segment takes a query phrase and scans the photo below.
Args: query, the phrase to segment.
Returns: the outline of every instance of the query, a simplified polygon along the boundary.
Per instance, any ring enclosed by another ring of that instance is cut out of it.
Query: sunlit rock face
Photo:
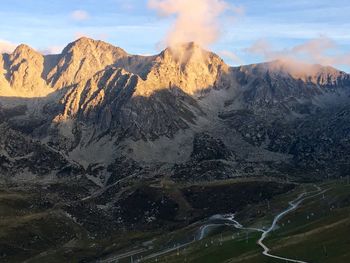
[[[7,55],[1,55],[0,58],[0,95],[9,96],[10,96],[14,93],[10,86],[10,85],[6,78],[7,71],[6,69],[7,65],[6,60]]]
[[[99,185],[107,183],[109,178],[123,178],[126,174],[117,174],[122,163],[131,164],[125,167],[139,167],[129,173],[140,173],[144,176],[157,176],[158,167],[166,167],[164,173],[177,179],[185,178],[207,180],[228,178],[238,176],[258,176],[263,173],[282,173],[286,165],[299,169],[316,166],[321,163],[326,164],[336,157],[344,163],[348,155],[345,149],[340,155],[325,144],[330,141],[348,150],[345,130],[333,124],[334,133],[328,133],[330,123],[347,123],[348,114],[341,114],[342,110],[348,111],[350,79],[349,75],[333,68],[316,65],[307,65],[281,61],[231,68],[216,54],[203,49],[194,43],[187,43],[171,47],[154,56],[131,55],[122,49],[101,41],[83,38],[68,45],[61,54],[44,56],[27,46],[21,45],[13,53],[0,55],[0,86],[1,120],[5,128],[47,146],[48,151],[59,154],[69,164],[73,163],[85,169],[86,176]],[[321,143],[316,137],[315,133],[322,137]],[[207,156],[199,159],[193,156]]]
[[[120,59],[129,56],[126,52],[120,48],[111,45],[102,41],[98,41],[86,38],[81,38],[67,46],[59,56],[59,58],[55,65],[51,65],[52,69],[48,73],[46,78],[49,84],[57,89],[67,87],[89,79],[96,73],[115,63]]]
[[[85,83],[74,88],[61,100],[62,104],[66,105],[63,114],[56,117],[56,121],[60,121],[70,119],[76,119],[86,124],[90,124],[102,131],[111,130],[121,133],[125,133],[137,139],[146,138],[163,135],[172,134],[178,130],[188,127],[187,122],[193,122],[195,118],[194,113],[189,109],[196,106],[196,102],[186,94],[179,90],[165,89],[153,93],[146,97],[137,94],[137,90],[140,82],[144,82],[140,77],[132,73],[127,72],[123,69],[110,67],[109,69],[97,74],[91,79]],[[182,94],[181,99],[177,97]]]
[[[4,85],[1,90],[11,87],[11,91],[15,96],[22,97],[41,97],[47,95],[55,90],[68,87],[90,78],[99,71],[114,63],[119,59],[127,56],[127,53],[121,49],[113,46],[102,41],[97,41],[85,38],[82,38],[70,44],[63,50],[62,54],[44,56],[28,46],[23,44],[17,47],[12,54],[6,54],[2,55],[0,69],[3,73],[0,80]],[[2,92],[5,97],[7,92]],[[9,83],[5,83],[4,76],[7,81]]]
[[[155,58],[153,65],[148,74],[145,82],[140,83],[136,95],[148,96],[155,91],[168,88],[175,87],[179,88],[187,94],[191,95],[195,95],[202,92],[221,85],[221,77],[229,72],[229,67],[224,63],[222,59],[215,54],[211,52],[204,50],[194,43],[189,43],[187,44],[179,45],[165,50],[156,57]]]
[[[44,56],[33,49],[26,45],[22,44],[15,49],[13,53],[9,55],[3,53],[1,62],[2,66],[2,75],[0,79],[1,83],[5,86],[1,86],[1,93],[6,96],[6,91],[10,93],[8,95],[23,97],[43,97],[53,91],[46,83],[45,79],[43,78],[44,70]]]
[[[161,136],[172,136],[179,130],[188,128],[190,124],[194,124],[197,116],[202,111],[194,97],[209,91],[214,88],[219,88],[222,83],[221,78],[228,74],[229,68],[217,55],[202,49],[192,42],[174,49],[168,49],[156,56],[150,57],[129,57],[118,61],[116,66],[112,66],[96,74],[87,81],[82,81],[70,90],[60,102],[66,106],[64,112],[55,119],[56,121],[74,118],[87,123],[96,123],[102,130],[111,129],[120,133],[126,133],[132,137],[139,139],[157,138]]]

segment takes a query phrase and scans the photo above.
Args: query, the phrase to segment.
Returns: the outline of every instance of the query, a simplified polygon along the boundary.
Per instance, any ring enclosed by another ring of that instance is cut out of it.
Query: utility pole
[[[323,247],[324,253],[327,258],[328,254],[327,256],[327,250],[325,245],[323,245]]]

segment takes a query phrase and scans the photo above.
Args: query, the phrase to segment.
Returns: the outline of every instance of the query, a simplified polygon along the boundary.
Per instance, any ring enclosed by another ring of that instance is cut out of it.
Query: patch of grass
[[[250,233],[247,240],[245,231],[241,231],[239,237],[236,232],[234,239],[232,239],[232,233],[228,233],[221,235],[217,235],[211,236],[188,247],[180,249],[166,255],[157,258],[158,262],[167,262],[171,263],[180,262],[206,263],[219,262],[223,262],[232,258],[246,253],[253,254],[258,252],[259,248],[256,244],[258,237],[258,233]],[[144,262],[155,262],[156,258],[154,258]]]

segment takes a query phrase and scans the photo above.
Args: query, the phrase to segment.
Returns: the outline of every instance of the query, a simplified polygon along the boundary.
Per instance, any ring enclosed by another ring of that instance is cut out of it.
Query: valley
[[[297,184],[287,192],[269,197],[262,202],[257,200],[239,208],[229,201],[217,200],[221,203],[226,202],[225,207],[209,206],[208,215],[212,213],[227,213],[235,209],[234,220],[217,216],[197,215],[187,219],[189,223],[174,222],[170,217],[166,229],[160,225],[156,229],[132,230],[123,230],[116,232],[110,232],[108,236],[93,236],[73,216],[68,214],[59,203],[50,208],[50,201],[41,203],[35,200],[36,207],[31,207],[28,202],[33,203],[36,193],[31,196],[18,190],[1,192],[1,206],[3,211],[1,228],[2,240],[6,240],[7,250],[2,254],[3,260],[5,255],[9,262],[19,261],[21,257],[29,262],[60,262],[74,258],[73,262],[131,262],[199,262],[223,262],[285,262],[277,259],[271,259],[262,255],[263,249],[257,244],[262,234],[260,229],[268,230],[275,218],[276,225],[263,242],[269,248],[272,255],[298,260],[288,262],[340,262],[347,259],[349,220],[349,186],[346,179],[340,179],[316,184],[324,190],[315,190],[314,184]],[[236,183],[241,186],[242,182],[224,183],[233,190]],[[288,209],[290,200],[294,200],[295,210]],[[217,182],[211,186],[204,184],[200,187],[218,187]],[[21,231],[21,236],[12,235],[13,231]],[[262,182],[252,181],[248,184],[261,184]],[[136,206],[129,206],[141,213]],[[98,221],[100,225],[103,219],[99,217]],[[169,222],[174,226],[168,229]],[[339,237],[343,241],[339,245]],[[28,244],[25,240],[33,240]],[[170,193],[170,189],[163,189]],[[308,253],[311,248],[314,252]],[[238,200],[232,196],[232,200]],[[281,215],[277,221],[277,215]],[[95,229],[100,233],[101,229]],[[342,258],[338,258],[341,252]]]
[[[277,223],[273,229],[271,235],[267,235],[266,245],[271,248],[270,257],[262,256],[262,250],[258,244],[261,240],[260,226],[268,227],[268,220],[272,217],[269,213],[263,218],[249,218],[251,226],[246,228],[234,221],[234,227],[228,223],[221,225],[219,221],[209,236],[204,239],[189,244],[184,247],[175,248],[164,255],[158,256],[148,260],[141,259],[140,262],[256,262],[346,262],[348,259],[346,255],[349,242],[347,235],[350,226],[348,215],[349,204],[340,208],[338,202],[348,198],[349,185],[345,186],[338,182],[323,183],[321,187],[332,187],[327,190],[310,192],[305,199],[296,198],[300,201],[300,207],[289,213],[285,213],[279,222],[276,218],[288,210],[279,214],[275,217]],[[279,199],[277,203],[272,200],[270,209],[274,210],[278,206],[282,206]],[[286,195],[282,199],[294,196],[296,191],[292,194]],[[338,209],[330,202],[338,203]],[[339,238],[345,243],[339,245]],[[339,253],[345,253],[338,259]],[[120,262],[129,262],[130,258]],[[309,249],[314,250],[311,254]],[[345,196],[340,195],[345,192]],[[340,221],[339,217],[344,217]],[[327,236],[322,235],[326,232]]]

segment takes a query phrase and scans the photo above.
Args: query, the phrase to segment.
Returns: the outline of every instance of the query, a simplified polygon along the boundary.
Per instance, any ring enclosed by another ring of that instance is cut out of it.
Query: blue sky
[[[60,49],[80,35],[86,35],[97,39],[101,39],[126,49],[129,53],[146,54],[153,54],[159,52],[159,44],[162,40],[173,20],[158,17],[156,11],[147,8],[147,0],[39,0],[2,0],[0,12],[1,19],[0,30],[0,40],[10,42],[14,44],[25,43],[39,50],[43,51]],[[267,58],[262,55],[249,53],[246,49],[262,38],[277,50],[289,49],[321,36],[332,39],[337,45],[331,52],[346,54],[350,52],[350,18],[350,2],[346,0],[296,0],[292,1],[274,0],[228,0],[231,4],[244,7],[244,15],[235,18],[222,16],[221,39],[209,48],[222,54],[228,63],[234,65],[238,63],[257,63]],[[229,52],[234,53],[240,58],[240,62],[230,59]],[[349,72],[350,68],[344,63],[339,67]],[[77,17],[73,18],[73,12],[81,11]]]

